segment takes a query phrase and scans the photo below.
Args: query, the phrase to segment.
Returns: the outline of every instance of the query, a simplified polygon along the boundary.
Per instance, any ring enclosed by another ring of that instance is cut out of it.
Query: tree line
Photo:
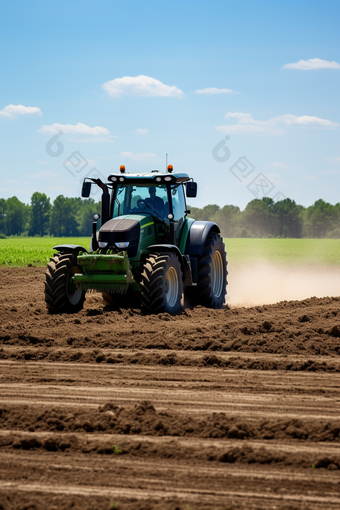
[[[32,195],[30,204],[24,204],[16,196],[6,199],[0,198],[0,234],[7,236],[11,235],[40,236],[50,235],[58,237],[71,236],[90,236],[93,214],[100,211],[100,204],[91,199],[69,198],[60,195],[51,203],[50,199],[43,193],[36,192]]]
[[[238,206],[228,205],[221,208],[217,205],[208,205],[202,208],[191,207],[191,216],[197,220],[208,220],[216,222],[219,226],[224,237],[252,237],[256,238],[267,237],[294,238],[340,238],[340,203],[333,205],[321,199],[317,200],[312,206],[305,207],[288,198],[281,201],[275,202],[268,196],[261,199],[255,199],[248,203],[242,212]]]
[[[242,212],[239,207],[232,205],[219,206],[215,204],[200,208],[192,207],[190,216],[198,220],[208,220],[216,222],[219,226],[224,237],[266,237],[299,238],[303,237],[312,238],[340,238],[340,203],[333,205],[320,199],[307,208],[288,198],[275,203],[271,198],[265,197],[261,200],[255,199],[248,203]],[[96,203],[93,199],[69,198],[59,195],[52,203],[45,193],[34,192],[30,204],[24,204],[16,196],[6,199],[0,199],[0,234],[7,236],[12,235],[43,236],[48,235],[60,237],[65,236],[90,236],[93,214],[100,211],[100,203]]]

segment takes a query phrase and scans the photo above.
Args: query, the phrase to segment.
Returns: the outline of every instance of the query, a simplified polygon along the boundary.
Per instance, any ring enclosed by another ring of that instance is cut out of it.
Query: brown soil
[[[340,297],[314,298],[246,308],[240,307],[220,310],[186,309],[179,315],[142,316],[139,309],[111,310],[103,304],[100,294],[88,294],[84,310],[76,315],[47,315],[43,293],[44,268],[0,269],[0,509],[169,509],[192,510],[197,508],[232,509],[323,509],[340,507]]]

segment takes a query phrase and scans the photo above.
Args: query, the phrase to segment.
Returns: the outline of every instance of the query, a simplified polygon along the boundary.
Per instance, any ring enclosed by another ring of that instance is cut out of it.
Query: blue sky
[[[256,196],[288,197],[306,206],[321,198],[332,203],[339,202],[340,172],[340,33],[338,25],[340,6],[339,1],[233,2],[223,1],[139,2],[91,1],[27,2],[14,0],[0,6],[1,27],[0,36],[0,102],[1,170],[0,197],[7,198],[14,195],[28,204],[33,191],[45,192],[53,200],[57,195],[80,196],[80,182],[85,175],[107,175],[125,164],[127,171],[165,170],[165,153],[176,170],[189,173],[198,183],[198,198],[191,204],[201,207],[209,203],[237,205],[242,208]],[[46,151],[46,143],[59,132],[60,154],[50,155],[57,150],[56,144]],[[222,140],[226,144],[216,155],[213,150]]]

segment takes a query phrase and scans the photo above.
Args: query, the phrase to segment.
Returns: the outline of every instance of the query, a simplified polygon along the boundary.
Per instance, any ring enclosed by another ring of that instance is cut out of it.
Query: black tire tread
[[[198,281],[197,286],[184,288],[185,300],[190,306],[196,306],[200,305],[209,308],[222,308],[226,292],[227,278],[227,265],[226,254],[222,237],[216,233],[210,233],[207,238],[202,254],[198,260]],[[222,252],[225,265],[225,275],[224,290],[219,298],[216,298],[213,294],[210,284],[211,264],[214,252],[218,249]]]
[[[180,308],[180,301],[182,293],[182,273],[179,261],[177,257],[174,253],[150,254],[144,265],[144,269],[141,276],[141,282],[140,284],[142,289],[141,296],[141,308],[144,313],[162,313],[160,312],[176,313]],[[179,293],[180,297],[174,308],[170,310],[165,300],[164,285],[167,269],[172,265],[177,267],[178,278],[180,287]]]
[[[69,301],[67,289],[68,279],[68,275],[71,270],[77,263],[77,258],[75,254],[71,253],[62,254],[58,253],[50,258],[50,262],[48,263],[45,275],[45,301],[47,308],[50,313],[77,312],[82,309],[85,299],[85,292],[83,292],[79,301],[75,306]]]

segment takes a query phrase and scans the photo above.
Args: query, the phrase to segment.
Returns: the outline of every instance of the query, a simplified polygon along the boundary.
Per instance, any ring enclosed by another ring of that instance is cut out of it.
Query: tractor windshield
[[[140,185],[132,185],[122,184],[116,188],[114,195],[113,212],[113,217],[129,214],[136,214],[147,213],[152,215],[157,218],[157,216],[166,219],[169,212],[167,189],[166,185],[151,185],[146,184]]]

